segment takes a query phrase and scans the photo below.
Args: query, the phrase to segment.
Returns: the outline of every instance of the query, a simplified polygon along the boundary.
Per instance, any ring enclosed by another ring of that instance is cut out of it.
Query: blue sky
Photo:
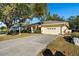
[[[65,18],[66,19],[70,17],[70,16],[74,16],[79,15],[79,3],[48,3],[48,13],[49,11],[51,15],[55,14],[59,14],[58,15]],[[33,18],[31,22],[31,23],[35,23],[40,22],[38,18]]]
[[[71,16],[74,16],[79,15],[79,3],[49,3],[48,6],[48,10],[52,16],[52,14],[58,14],[60,16],[65,18],[66,19]]]

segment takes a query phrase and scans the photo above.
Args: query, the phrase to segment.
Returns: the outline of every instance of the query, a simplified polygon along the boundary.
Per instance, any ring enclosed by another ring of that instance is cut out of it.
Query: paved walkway
[[[41,34],[37,34],[29,37],[16,39],[12,40],[2,41],[0,43],[0,56],[34,56],[38,54],[42,49],[46,48],[47,44],[51,42],[52,40],[56,39],[56,36],[54,35],[45,35]]]

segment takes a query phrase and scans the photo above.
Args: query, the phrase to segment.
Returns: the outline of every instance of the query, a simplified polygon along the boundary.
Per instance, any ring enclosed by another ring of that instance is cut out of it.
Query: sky
[[[48,3],[48,13],[49,11],[51,15],[56,14],[57,14],[61,17],[65,17],[64,18],[66,21],[68,17],[69,18],[71,16],[75,16],[79,15],[79,3]],[[33,18],[31,22],[32,24],[35,23],[40,22],[38,18]]]
[[[58,15],[65,18],[66,19],[71,16],[74,16],[79,15],[79,3],[49,3],[48,6],[48,13],[49,11],[51,15],[55,14],[59,14]]]

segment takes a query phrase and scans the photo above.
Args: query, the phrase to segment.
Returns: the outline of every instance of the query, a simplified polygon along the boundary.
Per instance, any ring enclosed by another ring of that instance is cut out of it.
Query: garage
[[[68,23],[67,22],[59,21],[45,21],[41,26],[41,33],[44,34],[51,34],[56,35],[65,34],[65,31],[68,30]]]

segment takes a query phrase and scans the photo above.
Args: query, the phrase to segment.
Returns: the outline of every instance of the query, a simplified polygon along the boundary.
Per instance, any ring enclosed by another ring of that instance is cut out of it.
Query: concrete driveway
[[[35,34],[37,35],[33,35],[29,37],[16,39],[12,40],[2,41],[0,43],[0,56],[36,56],[42,49],[46,48],[46,47],[48,44],[49,43],[53,40],[55,40],[57,36],[55,35],[47,35],[39,34]]]

